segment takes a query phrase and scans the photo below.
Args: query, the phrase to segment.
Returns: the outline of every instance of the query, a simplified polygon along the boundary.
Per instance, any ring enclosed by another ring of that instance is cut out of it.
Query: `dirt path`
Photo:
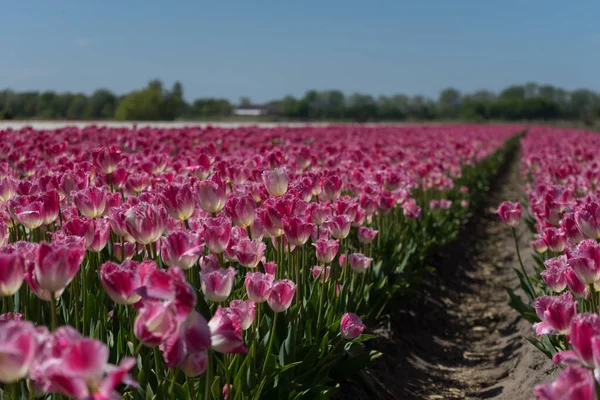
[[[508,306],[504,286],[517,287],[517,280],[512,267],[518,267],[511,230],[499,223],[493,209],[503,200],[517,200],[523,195],[519,178],[519,154],[516,154],[490,193],[486,208],[481,214],[474,217],[456,244],[435,259],[436,272],[427,279],[414,297],[401,307],[403,311],[383,323],[377,333],[383,336],[373,346],[387,354],[366,373],[369,385],[376,388],[379,398],[400,399],[531,399],[532,388],[540,382],[549,381],[554,370],[552,363],[522,337],[534,334],[530,324],[519,319],[519,315]],[[522,255],[526,264],[530,259],[529,234],[523,225],[519,231]],[[367,399],[374,398],[355,386],[349,398]]]

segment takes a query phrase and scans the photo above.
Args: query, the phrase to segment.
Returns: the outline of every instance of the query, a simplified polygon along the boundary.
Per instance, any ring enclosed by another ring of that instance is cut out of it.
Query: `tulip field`
[[[534,235],[531,244],[535,250],[535,271],[526,271],[521,262],[521,269],[516,269],[525,299],[510,290],[511,304],[527,320],[534,324],[535,336],[528,339],[557,365],[564,367],[557,375],[554,382],[537,386],[534,391],[535,397],[541,400],[568,399],[597,399],[600,395],[600,317],[598,313],[600,281],[600,246],[597,241],[600,237],[600,201],[598,187],[600,172],[597,149],[600,144],[600,137],[597,133],[575,130],[534,127],[529,130],[523,142],[522,173],[527,199],[528,216],[524,217],[521,204],[508,202],[501,205],[498,211],[503,221],[514,229],[519,223],[527,223]]]
[[[92,125],[41,130],[28,127],[0,130],[0,299],[0,382],[4,399],[320,399],[333,397],[343,383],[382,355],[368,346],[376,321],[400,296],[409,296],[427,270],[430,254],[453,241],[474,207],[481,204],[507,153],[515,150],[522,127],[509,125],[258,127],[107,127]],[[551,384],[535,389],[539,399],[554,399],[563,391],[594,392],[593,368],[600,367],[600,317],[595,312],[600,284],[600,209],[597,186],[600,169],[596,153],[600,136],[577,131],[548,132],[542,128],[532,128],[523,141],[523,175],[534,219],[528,221],[536,231],[540,277],[517,269],[529,300],[516,304],[525,317],[538,324],[535,344],[561,364],[571,365]],[[513,227],[521,221],[521,206],[506,204],[499,209],[502,218]]]

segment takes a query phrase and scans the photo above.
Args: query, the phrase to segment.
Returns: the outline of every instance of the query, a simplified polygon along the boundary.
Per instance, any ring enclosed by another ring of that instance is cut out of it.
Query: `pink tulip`
[[[536,400],[596,400],[594,377],[591,371],[583,368],[572,367],[569,367],[559,372],[557,379],[551,384],[545,384],[536,386],[533,392]]]
[[[232,247],[238,262],[245,267],[250,268],[256,268],[258,264],[263,257],[266,249],[266,245],[263,242],[255,240],[251,240],[247,238],[241,238],[236,245]]]
[[[560,227],[562,231],[566,234],[567,238],[573,242],[578,243],[582,241],[585,237],[584,236],[579,229],[576,223],[575,216],[573,213],[568,213],[563,216],[563,218],[560,222]]]
[[[295,283],[289,280],[285,279],[284,280],[274,281],[270,294],[267,300],[269,307],[275,312],[283,312],[289,308],[294,297],[296,289]]]
[[[176,308],[174,304],[170,302],[148,301],[140,310],[134,325],[134,332],[137,338],[148,347],[154,347],[159,345],[173,334],[177,328],[176,312]]]
[[[140,300],[141,296],[136,292],[142,285],[142,280],[139,271],[139,262],[127,260],[120,265],[112,262],[107,262],[102,265],[100,269],[100,276],[102,285],[109,296],[116,304],[133,304]]]
[[[255,303],[261,303],[265,301],[269,298],[273,286],[274,276],[270,274],[265,274],[258,272],[253,273],[251,272],[247,272],[245,278],[245,285],[247,294],[249,299]]]
[[[169,368],[175,368],[181,365],[188,369],[189,376],[193,376],[202,365],[197,365],[201,357],[195,356],[201,354],[206,355],[206,350],[211,346],[210,331],[207,321],[197,312],[192,310],[184,321],[180,325],[177,330],[160,345],[166,363]],[[191,361],[186,363],[186,359],[192,357]],[[203,371],[207,367],[204,365]]]
[[[233,224],[245,228],[249,227],[254,223],[255,217],[256,203],[250,194],[245,196],[234,196],[228,199],[225,205],[225,211],[232,220]]]
[[[216,302],[221,302],[226,300],[231,293],[233,287],[236,271],[232,267],[225,269],[201,270],[200,274],[202,291],[209,300]]]
[[[561,252],[564,250],[567,240],[566,234],[562,230],[555,228],[546,228],[543,233],[543,238],[551,252]]]
[[[12,199],[16,192],[16,186],[13,178],[9,177],[4,177],[0,179],[0,200],[5,201]]]
[[[468,208],[470,206],[470,202],[467,200],[461,200],[460,205],[461,203],[461,207],[466,208]]]
[[[585,284],[581,282],[573,270],[570,267],[566,272],[566,279],[567,285],[575,297],[581,298],[586,298],[587,289]]]
[[[542,277],[547,286],[554,292],[559,293],[565,289],[567,285],[567,271],[569,268],[567,264],[567,256],[562,256],[547,260],[544,264],[546,266],[546,270],[542,271],[541,274]]]
[[[262,171],[262,178],[264,185],[266,189],[270,195],[276,197],[280,197],[284,195],[287,191],[288,187],[288,177],[285,168],[276,168],[271,171]]]
[[[592,338],[600,335],[600,318],[597,314],[583,313],[574,316],[571,321],[569,335],[568,337],[572,350],[567,350],[556,353],[553,357],[553,362],[558,365],[578,365],[590,368],[594,368],[594,363],[592,343]]]
[[[7,384],[13,383],[26,377],[36,355],[37,335],[35,328],[29,321],[7,321],[0,324],[0,382]]]
[[[574,216],[577,226],[582,233],[584,235],[589,238],[594,239],[598,238],[600,235],[600,207],[597,202],[593,202],[585,205],[576,211]]]
[[[202,270],[212,270],[220,268],[220,265],[218,257],[216,254],[211,253],[207,255],[200,257],[199,263]]]
[[[339,176],[335,175],[330,176],[321,178],[321,196],[324,201],[332,201],[336,199],[340,196],[342,188],[342,181]]]
[[[145,202],[141,202],[126,211],[124,215],[125,219],[125,224],[127,231],[134,239],[138,243],[145,245],[156,242],[162,235],[166,227],[168,215],[162,206],[155,206]]]
[[[265,260],[262,260],[263,267],[266,274],[269,274],[276,277],[277,265],[274,261],[269,262],[265,262]]]
[[[539,237],[530,243],[532,247],[537,253],[541,254],[545,253],[548,249],[548,245],[546,243],[543,238]]]
[[[59,243],[55,242],[51,244],[44,242],[40,243],[37,252],[35,264],[35,275],[40,288],[55,293],[64,290],[67,285],[71,282],[79,270],[80,265],[85,255],[84,238],[70,237],[74,239],[69,243]]]
[[[133,243],[125,242],[123,244],[119,243],[113,243],[113,254],[116,259],[120,261],[128,260],[132,259],[135,254],[136,247]]]
[[[336,240],[320,239],[318,241],[312,244],[316,249],[316,257],[319,262],[327,264],[332,262],[336,255],[338,251],[339,247],[339,241]]]
[[[42,214],[41,214],[43,222],[41,223],[44,225],[49,225],[53,223],[57,220],[59,213],[59,205],[60,201],[58,192],[55,190],[50,190],[43,194],[39,198],[42,203]]]
[[[121,160],[121,152],[119,148],[114,146],[107,148],[103,148],[93,151],[92,152],[92,157],[96,166],[105,174],[112,174],[116,170],[118,165]]]
[[[543,296],[536,299],[534,303],[535,311],[542,322],[534,324],[533,326],[538,336],[546,334],[564,334],[568,333],[573,316],[577,314],[577,302],[573,301],[573,297],[569,291],[560,296]]]
[[[347,215],[340,215],[336,216],[332,216],[327,219],[324,225],[329,231],[332,236],[337,239],[343,239],[348,236],[351,227],[352,221]]]
[[[189,185],[168,184],[160,193],[160,200],[169,215],[173,218],[179,221],[183,221],[189,219],[195,211],[195,203],[193,195]]]
[[[177,267],[172,267],[167,270],[158,269],[153,261],[146,260],[140,266],[140,275],[142,279],[142,286],[138,292],[146,299],[160,300],[169,302],[175,306],[176,316],[179,322],[186,319],[189,313],[196,306],[196,291],[186,280],[183,271]]]
[[[292,244],[296,246],[301,246],[305,244],[311,236],[314,226],[312,223],[308,223],[299,218],[293,217],[289,218],[285,217],[282,219],[283,229],[285,234],[288,241]]]
[[[331,206],[327,203],[310,203],[308,211],[310,215],[311,222],[318,226],[322,225],[326,220],[332,213]]]
[[[184,270],[191,268],[198,260],[204,249],[204,245],[201,245],[199,235],[191,231],[176,231],[167,235],[161,242],[161,253],[163,262],[168,266],[176,266]]]
[[[600,279],[600,247],[594,240],[588,239],[578,244],[576,248],[567,252],[568,263],[581,282],[587,285],[596,282]]]
[[[365,227],[362,226],[358,228],[358,238],[360,243],[367,244],[373,241],[379,231],[375,230]]]
[[[329,279],[331,271],[331,267],[327,266],[328,267],[318,266],[319,265],[311,267],[311,272],[314,279],[316,279],[320,277],[320,281],[323,282],[327,281]]]
[[[221,178],[219,174],[214,174],[210,179],[197,182],[195,186],[197,193],[198,203],[203,210],[210,213],[219,213],[223,208],[226,201],[226,184]]]
[[[98,253],[102,251],[107,245],[110,233],[110,225],[108,219],[94,219],[93,222],[93,227],[94,229],[92,239],[91,241],[86,243],[87,250]]]
[[[19,290],[23,282],[25,271],[23,258],[18,254],[4,254],[0,253],[0,297],[12,296]]]
[[[95,218],[103,214],[106,206],[106,194],[105,190],[97,187],[88,187],[86,189],[72,193],[73,201],[82,215],[91,218]]]
[[[33,201],[28,204],[24,206],[15,206],[14,209],[16,217],[21,224],[25,227],[30,230],[36,229],[42,225],[44,221],[43,216],[43,203],[40,201]]]
[[[195,377],[205,372],[207,365],[208,360],[207,357],[207,351],[202,352],[189,354],[185,359],[181,367],[185,374],[190,377]]]
[[[206,245],[211,252],[217,254],[222,253],[227,247],[230,241],[232,228],[231,223],[227,218],[220,217],[216,218],[210,218],[205,221],[204,226],[204,238]]]
[[[241,322],[238,314],[229,308],[224,308],[218,307],[216,312],[208,323],[211,335],[211,345],[212,349],[218,352],[228,354],[246,354],[247,350],[244,345],[242,333]]]
[[[421,214],[421,210],[419,206],[417,204],[415,199],[409,199],[402,204],[403,210],[404,215],[408,217],[409,218],[419,218]]]
[[[365,326],[362,321],[358,315],[351,313],[345,313],[342,317],[340,324],[340,330],[341,334],[344,339],[352,340],[361,335],[365,328]]]
[[[2,323],[10,321],[20,321],[24,320],[24,316],[22,314],[15,312],[7,312],[9,313],[0,314],[0,323]]]
[[[254,321],[256,314],[256,307],[255,303],[249,300],[234,300],[230,302],[230,307],[238,316],[240,320],[241,330],[248,330]]]
[[[369,267],[372,261],[372,258],[367,257],[360,253],[354,253],[347,256],[351,267],[355,272],[362,273],[366,271]]]
[[[503,223],[511,227],[515,227],[518,226],[522,218],[522,213],[521,204],[517,202],[503,202],[498,208],[497,212]]]

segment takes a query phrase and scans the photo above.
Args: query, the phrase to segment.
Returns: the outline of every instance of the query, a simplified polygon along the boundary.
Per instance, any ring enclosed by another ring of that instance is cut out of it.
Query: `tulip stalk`
[[[535,295],[535,291],[534,287],[531,282],[529,276],[526,271],[521,257],[519,245],[517,236],[516,231],[514,227],[511,227],[511,229],[513,236],[515,244],[516,250],[517,255],[521,269],[522,272],[528,284],[531,291],[532,295]]]

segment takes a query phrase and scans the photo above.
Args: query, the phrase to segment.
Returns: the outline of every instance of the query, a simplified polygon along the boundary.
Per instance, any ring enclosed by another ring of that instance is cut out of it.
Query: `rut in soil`
[[[369,385],[378,393],[378,398],[399,399],[501,399],[520,400],[531,399],[534,385],[550,380],[554,369],[552,363],[523,338],[534,334],[530,324],[520,319],[518,314],[507,305],[507,297],[504,286],[516,288],[519,283],[512,268],[519,266],[511,230],[502,225],[495,214],[496,207],[504,200],[515,201],[523,197],[519,176],[520,156],[517,152],[506,165],[490,191],[485,209],[473,217],[455,244],[435,257],[435,272],[426,278],[415,296],[402,306],[402,310],[382,323],[377,333],[380,337],[373,346],[386,355],[367,372]],[[531,268],[530,234],[522,223],[518,230],[519,244],[524,262]],[[360,385],[352,385],[352,395],[343,398],[372,399]]]

